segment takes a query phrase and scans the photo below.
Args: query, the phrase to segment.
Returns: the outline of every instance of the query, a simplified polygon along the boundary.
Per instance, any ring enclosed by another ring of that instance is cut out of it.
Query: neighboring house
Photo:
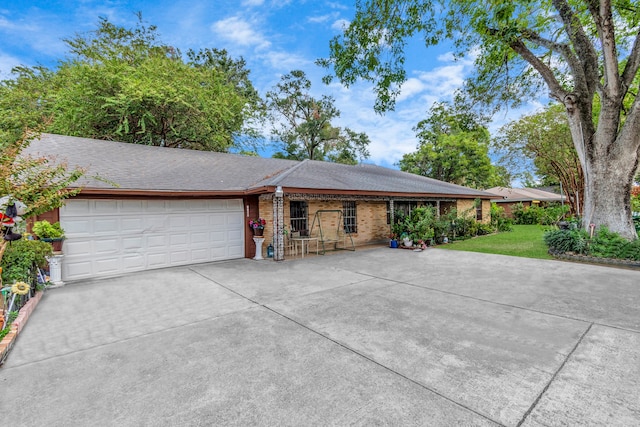
[[[355,246],[387,241],[391,212],[431,204],[442,214],[455,207],[459,212],[469,212],[483,222],[488,222],[492,194],[374,165],[347,165],[315,161],[297,161],[149,146],[47,134],[43,134],[39,140],[33,141],[25,153],[53,156],[59,161],[66,161],[69,167],[81,166],[87,169],[86,175],[78,184],[83,190],[59,209],[38,218],[61,222],[66,234],[61,278],[66,281],[95,277],[112,276],[134,271],[254,256],[255,246],[248,223],[251,218],[264,217],[267,221],[264,246],[272,242],[274,235],[274,194],[279,187],[284,193],[281,223],[289,230],[310,230],[318,210],[341,210],[344,223],[329,226],[349,230]],[[476,206],[475,199],[483,201]]]
[[[484,191],[500,197],[491,198],[491,202],[496,204],[504,209],[505,215],[512,218],[514,207],[520,203],[524,207],[535,205],[544,207],[552,203],[561,203],[565,196],[548,191],[532,188],[516,188],[494,187]]]

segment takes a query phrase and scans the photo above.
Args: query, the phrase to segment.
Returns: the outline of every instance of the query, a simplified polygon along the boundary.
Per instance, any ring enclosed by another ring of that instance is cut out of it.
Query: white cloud
[[[347,6],[341,3],[337,2],[327,2],[326,5],[331,8],[333,9],[337,9],[346,10],[349,8]]]
[[[263,34],[255,30],[256,26],[256,22],[249,22],[238,17],[232,17],[215,22],[211,28],[218,36],[234,43],[244,46],[254,46],[260,49],[268,49],[272,44],[267,40]]]
[[[328,14],[316,16],[309,17],[307,20],[312,23],[323,23],[328,21],[332,19],[335,19],[336,15],[335,13],[331,13],[333,14]]]
[[[20,65],[20,61],[16,58],[12,56],[4,54],[0,51],[0,80],[11,79],[11,69],[19,65]]]
[[[312,60],[293,53],[282,51],[269,51],[257,57],[274,70],[285,73],[295,69],[305,69],[314,65]]]
[[[343,19],[337,19],[331,26],[332,29],[338,31],[342,31],[346,29],[349,25],[350,21]]]
[[[244,0],[241,4],[242,6],[249,7],[253,7],[260,6],[264,4],[264,0]]]

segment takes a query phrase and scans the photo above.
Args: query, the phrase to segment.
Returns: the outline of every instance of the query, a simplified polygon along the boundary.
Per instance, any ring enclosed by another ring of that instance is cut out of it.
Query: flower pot
[[[254,236],[263,236],[264,229],[258,228],[254,228],[253,230]]]
[[[53,251],[56,252],[61,252],[64,239],[65,238],[40,238],[40,240],[51,243],[53,247]]]
[[[390,248],[398,248],[398,241],[396,239],[392,239],[391,241],[390,239]]]
[[[406,247],[412,247],[413,245],[413,241],[410,239],[407,238],[403,239],[403,245]]]

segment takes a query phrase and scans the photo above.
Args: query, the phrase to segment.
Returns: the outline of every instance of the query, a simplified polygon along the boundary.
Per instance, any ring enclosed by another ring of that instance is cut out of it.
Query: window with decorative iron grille
[[[290,226],[292,232],[297,232],[301,231],[308,230],[308,206],[306,201],[290,201]]]
[[[343,201],[343,220],[344,228],[345,232],[350,233],[357,233],[357,209],[355,201]]]

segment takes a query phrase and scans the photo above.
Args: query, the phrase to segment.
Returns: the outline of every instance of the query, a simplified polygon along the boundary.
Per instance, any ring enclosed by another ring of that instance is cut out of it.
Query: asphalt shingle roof
[[[87,169],[86,175],[78,184],[85,188],[154,191],[197,192],[231,192],[240,193],[280,185],[285,188],[350,192],[421,194],[488,198],[488,193],[420,176],[378,166],[365,164],[352,166],[318,161],[296,161],[181,149],[150,146],[42,133],[40,139],[33,141],[24,153],[54,156],[59,161],[66,161],[70,167],[83,167]],[[98,175],[102,180],[94,179]]]
[[[485,190],[486,191],[500,197],[493,197],[494,200],[515,201],[529,201],[533,200],[546,201],[561,201],[564,196],[539,189],[529,188],[516,188],[495,187]]]

